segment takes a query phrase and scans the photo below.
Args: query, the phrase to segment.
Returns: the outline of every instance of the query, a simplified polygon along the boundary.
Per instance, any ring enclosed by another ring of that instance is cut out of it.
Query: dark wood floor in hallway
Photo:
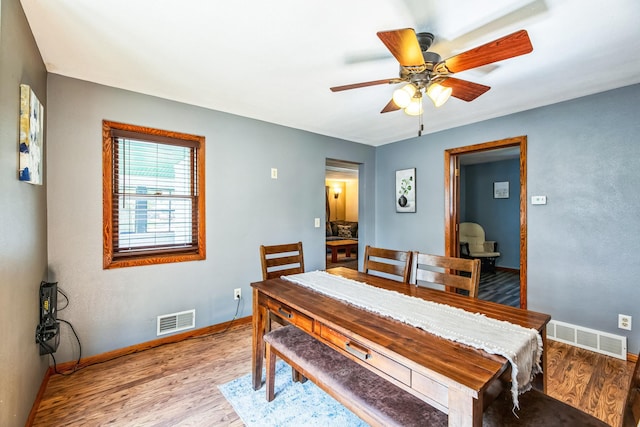
[[[520,281],[519,272],[502,270],[498,269],[495,273],[485,272],[481,274],[479,286],[478,297],[480,299],[494,302],[515,307],[520,307]]]
[[[251,372],[251,324],[244,323],[220,334],[189,339],[175,344],[169,344],[84,368],[69,376],[54,375],[50,379],[34,421],[33,426],[99,426],[106,425],[129,426],[242,426],[243,424],[216,386]],[[549,394],[596,416],[615,426],[619,425],[620,415],[633,364],[549,340],[546,372],[548,376]]]

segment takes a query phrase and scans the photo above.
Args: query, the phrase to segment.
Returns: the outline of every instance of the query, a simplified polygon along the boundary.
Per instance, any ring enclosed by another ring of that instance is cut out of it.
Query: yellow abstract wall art
[[[44,108],[29,85],[20,84],[20,119],[19,150],[19,172],[18,176],[19,180],[33,184],[42,185],[43,181],[42,166],[44,131]]]

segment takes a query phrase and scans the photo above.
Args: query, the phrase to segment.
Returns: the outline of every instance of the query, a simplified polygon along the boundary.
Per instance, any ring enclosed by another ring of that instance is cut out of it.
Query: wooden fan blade
[[[451,77],[449,77],[438,83],[443,86],[452,88],[451,96],[468,102],[472,101],[489,90],[489,86],[484,85],[472,82]]]
[[[449,58],[436,65],[435,70],[437,73],[444,74],[455,73],[485,65],[518,56],[532,52],[533,48],[526,30],[521,30],[488,43]]]
[[[333,87],[329,88],[333,92],[335,92],[347,90],[359,88],[371,86],[385,84],[390,84],[397,83],[398,79],[396,77],[391,79],[387,79],[364,82],[346,85]]]
[[[421,49],[414,30],[411,28],[406,28],[389,31],[381,31],[377,33],[378,36],[388,49],[401,65],[406,67],[413,66],[421,66],[425,64]]]
[[[393,100],[390,100],[388,104],[382,109],[380,113],[385,113],[400,110],[400,107],[398,107]]]

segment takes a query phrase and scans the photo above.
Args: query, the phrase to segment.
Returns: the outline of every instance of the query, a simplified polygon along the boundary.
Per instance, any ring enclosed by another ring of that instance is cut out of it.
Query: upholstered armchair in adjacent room
[[[477,223],[465,222],[460,224],[459,229],[460,253],[462,258],[476,258],[481,260],[482,271],[487,272],[495,272],[495,264],[496,258],[500,256],[500,252],[497,251],[497,241],[485,241],[485,233],[483,227]]]

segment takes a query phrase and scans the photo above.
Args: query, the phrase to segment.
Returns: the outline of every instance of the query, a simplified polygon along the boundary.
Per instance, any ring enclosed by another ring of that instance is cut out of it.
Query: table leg
[[[350,258],[351,254],[351,248],[350,246],[346,246],[345,249],[345,256],[348,258]]]
[[[253,291],[253,310],[252,323],[253,327],[252,342],[252,364],[253,368],[252,373],[252,381],[254,390],[261,388],[262,382],[262,374],[263,362],[265,354],[265,348],[264,335],[267,328],[267,320],[268,312],[265,306],[260,305],[259,291],[255,288]]]
[[[450,387],[448,395],[448,426],[482,427],[483,402],[481,397],[477,399],[468,394]]]
[[[336,246],[332,246],[331,248],[332,254],[331,253],[332,259],[332,263],[336,263],[337,261],[337,257],[338,253],[337,252],[338,248]]]

